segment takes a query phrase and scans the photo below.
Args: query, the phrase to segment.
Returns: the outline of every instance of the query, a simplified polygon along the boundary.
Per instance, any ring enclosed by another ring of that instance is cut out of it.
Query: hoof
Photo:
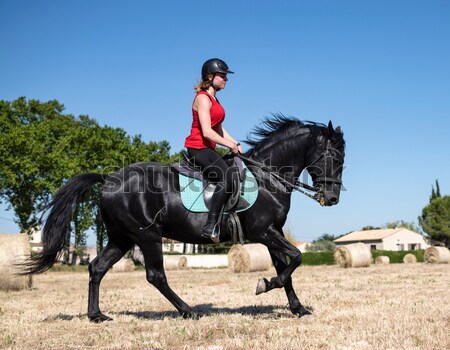
[[[113,319],[105,315],[101,314],[96,314],[98,315],[89,316],[89,320],[92,322],[97,323],[99,323],[107,321],[112,321]]]
[[[303,318],[307,319],[308,318],[312,318],[312,313],[308,310],[302,306],[301,307],[295,310],[292,310],[293,314],[298,316],[299,318]]]
[[[256,290],[256,295],[258,295],[262,293],[267,292],[267,286],[269,282],[268,281],[266,278],[262,278],[264,279],[260,279],[258,282]]]

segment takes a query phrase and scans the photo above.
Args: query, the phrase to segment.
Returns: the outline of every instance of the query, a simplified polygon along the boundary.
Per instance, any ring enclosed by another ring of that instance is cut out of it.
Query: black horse
[[[162,237],[195,244],[207,244],[213,242],[201,237],[201,229],[207,220],[207,213],[193,213],[185,209],[181,201],[178,174],[169,167],[156,163],[139,163],[128,166],[108,175],[90,173],[77,175],[55,194],[42,234],[44,247],[42,252],[29,261],[27,272],[31,274],[44,272],[52,266],[66,244],[66,238],[74,208],[88,189],[97,183],[104,183],[101,199],[101,212],[109,237],[106,247],[89,265],[89,283],[88,318],[96,322],[111,320],[99,310],[99,285],[106,272],[136,244],[143,251],[147,281],[153,285],[170,301],[183,317],[194,317],[192,309],[169,287],[163,266]],[[302,253],[285,238],[282,229],[289,211],[292,191],[299,185],[298,178],[303,170],[307,169],[312,178],[316,196],[321,205],[334,205],[338,203],[341,186],[345,144],[340,127],[334,129],[331,122],[327,125],[302,121],[278,115],[267,119],[257,128],[247,142],[251,147],[243,156],[249,160],[248,167],[256,177],[259,184],[257,201],[248,210],[238,213],[245,237],[248,241],[261,243],[267,246],[277,273],[275,278],[259,280],[257,294],[276,288],[284,287],[292,313],[301,317],[310,313],[300,302],[292,286],[291,274],[302,262]],[[232,238],[226,229],[221,229],[220,241],[228,241]],[[276,179],[266,170],[269,166]],[[263,168],[256,164],[264,164]]]

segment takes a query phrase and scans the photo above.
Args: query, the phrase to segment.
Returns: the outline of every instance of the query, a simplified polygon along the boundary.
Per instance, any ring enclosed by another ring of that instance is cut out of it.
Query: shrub
[[[302,255],[302,265],[335,265],[334,256],[334,252],[303,252]],[[390,260],[390,263],[403,263],[403,259],[405,255],[409,253],[415,255],[417,259],[417,262],[424,262],[424,250],[406,251],[393,251],[375,250],[371,252],[373,260],[378,256],[388,256]]]
[[[88,266],[86,265],[61,265],[59,266],[52,266],[50,269],[50,271],[57,272],[87,272],[88,270]]]
[[[302,253],[302,265],[332,265],[335,263],[334,260],[334,252],[304,252],[306,253]]]
[[[403,263],[403,259],[406,254],[412,254],[416,256],[417,260],[417,262],[424,262],[424,250],[404,251],[395,251],[377,250],[373,250],[372,252],[371,250],[372,256],[373,260],[374,259],[378,256],[388,256],[390,260],[390,263]]]
[[[314,242],[306,246],[306,252],[334,252],[336,248],[336,246],[334,242],[326,240],[319,240],[321,241]]]

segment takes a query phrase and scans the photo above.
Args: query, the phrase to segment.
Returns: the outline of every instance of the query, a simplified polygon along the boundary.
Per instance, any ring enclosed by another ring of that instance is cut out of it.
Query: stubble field
[[[100,324],[90,323],[86,318],[88,273],[49,272],[34,277],[32,291],[0,292],[0,349],[208,349],[213,350],[258,349],[333,349],[338,350],[393,349],[450,349],[450,265],[398,264],[386,266],[373,265],[369,268],[342,269],[335,266],[301,267],[293,275],[294,285],[304,305],[313,311],[313,317],[299,319],[290,313],[283,290],[275,290],[258,296],[254,295],[257,280],[261,277],[272,277],[276,271],[241,274],[235,274],[223,269],[205,270],[171,271],[167,273],[170,286],[203,317],[197,320],[184,320],[155,288],[146,282],[144,270],[128,273],[108,273],[102,283],[100,305],[103,312],[115,320]]]

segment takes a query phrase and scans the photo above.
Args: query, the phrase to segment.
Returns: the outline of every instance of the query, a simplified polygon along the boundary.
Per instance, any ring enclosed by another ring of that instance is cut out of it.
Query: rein
[[[296,190],[310,198],[319,202],[320,204],[322,194],[313,187],[297,180],[293,183],[283,177],[279,174],[273,171],[268,167],[264,164],[251,159],[246,157],[239,153],[240,154],[235,155],[247,163],[255,166],[268,173],[279,182],[285,186],[291,188],[292,190]],[[304,190],[304,189],[315,192],[312,194]]]
[[[310,198],[318,202],[322,207],[325,203],[323,189],[325,184],[328,183],[342,184],[341,179],[327,177],[325,176],[319,177],[314,181],[320,184],[317,188],[306,184],[298,180],[293,183],[282,176],[278,173],[272,170],[264,164],[251,159],[239,153],[235,156],[237,156],[246,162],[255,166],[268,173],[279,182],[285,186],[293,190],[296,190]],[[331,146],[331,142],[328,140],[327,146],[324,152],[314,161],[310,165],[305,168],[307,169],[316,164],[321,158],[326,157],[330,157],[335,158],[332,154],[331,150],[337,151]],[[314,193],[307,192],[303,189],[305,189]]]

